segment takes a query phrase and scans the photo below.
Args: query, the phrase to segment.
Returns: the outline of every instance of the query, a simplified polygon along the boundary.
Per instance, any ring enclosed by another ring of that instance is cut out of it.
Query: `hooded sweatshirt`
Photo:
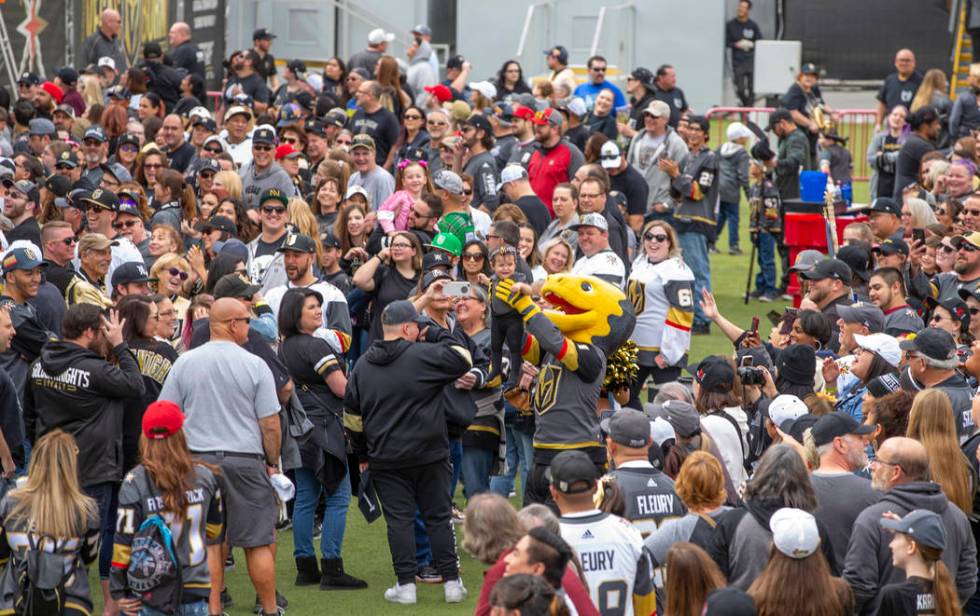
[[[750,188],[748,172],[749,166],[749,154],[742,145],[732,142],[725,142],[717,150],[719,157],[719,201],[738,204],[740,200],[740,188],[748,198]]]
[[[368,461],[372,469],[389,469],[421,466],[449,458],[449,445],[442,390],[473,367],[470,352],[452,337],[450,333],[438,327],[428,327],[426,342],[413,342],[403,339],[375,341],[354,367],[347,384],[343,422],[350,436],[354,451],[362,461]]]
[[[137,360],[125,342],[115,347],[112,354],[118,359],[118,366],[110,363],[93,351],[72,342],[52,340],[43,347],[40,357],[32,363],[28,377],[28,387],[25,393],[24,415],[27,438],[31,443],[57,427],[73,435],[79,447],[78,470],[80,486],[85,487],[107,482],[119,482],[123,471],[123,456],[122,447],[124,400],[144,395],[144,383]]]
[[[250,162],[242,167],[240,174],[242,180],[245,205],[247,209],[258,208],[260,196],[268,189],[276,188],[288,197],[296,196],[296,188],[286,171],[278,163],[273,163],[263,171],[255,170],[254,163]]]
[[[438,74],[433,69],[430,59],[432,52],[430,44],[423,40],[409,64],[406,76],[407,83],[416,94],[415,103],[424,109],[430,94],[424,88],[438,84]]]
[[[946,547],[942,553],[942,559],[956,585],[959,598],[962,604],[975,592],[977,580],[976,546],[966,515],[954,504],[949,501],[936,482],[918,481],[898,485],[887,491],[879,502],[868,507],[859,515],[854,524],[845,561],[843,576],[854,590],[856,614],[871,614],[876,603],[876,596],[885,585],[902,581],[905,576],[903,571],[894,567],[890,547],[891,533],[880,526],[879,521],[884,513],[891,511],[901,517],[915,509],[925,509],[941,515],[946,532]]]

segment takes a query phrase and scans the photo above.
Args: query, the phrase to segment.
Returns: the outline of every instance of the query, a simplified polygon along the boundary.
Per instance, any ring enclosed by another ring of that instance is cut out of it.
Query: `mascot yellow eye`
[[[580,286],[583,291],[588,293],[592,291],[592,287],[590,283],[586,282],[582,282]]]

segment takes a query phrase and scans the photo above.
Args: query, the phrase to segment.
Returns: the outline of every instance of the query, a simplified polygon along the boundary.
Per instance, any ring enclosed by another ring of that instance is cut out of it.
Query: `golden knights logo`
[[[627,292],[629,300],[633,307],[636,314],[641,314],[645,308],[645,284],[638,280],[630,280],[628,286]]]
[[[533,405],[538,414],[542,415],[552,408],[557,400],[557,396],[564,367],[560,364],[548,364],[542,368],[539,374],[534,388],[533,397]]]

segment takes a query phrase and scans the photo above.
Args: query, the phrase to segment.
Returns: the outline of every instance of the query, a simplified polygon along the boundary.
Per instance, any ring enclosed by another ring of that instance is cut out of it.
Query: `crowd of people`
[[[405,59],[390,55],[391,33],[374,29],[364,50],[311,71],[300,59],[277,64],[270,30],[255,30],[252,47],[229,55],[219,97],[206,96],[202,57],[187,23],[172,25],[166,46],[146,42],[132,67],[122,49],[119,14],[108,9],[79,54],[80,66],[59,68],[50,82],[25,72],[15,94],[0,90],[0,181],[3,291],[0,300],[0,459],[6,494],[0,502],[0,612],[90,614],[94,605],[86,568],[97,566],[105,614],[219,615],[233,600],[223,580],[238,551],[255,591],[255,614],[283,614],[290,602],[276,583],[277,533],[291,526],[296,586],[357,591],[369,585],[344,566],[346,520],[354,498],[368,521],[384,515],[395,583],[382,594],[391,603],[416,604],[418,583],[442,584],[446,603],[466,601],[453,524],[461,525],[463,548],[487,567],[475,607],[478,615],[934,614],[980,613],[977,559],[980,395],[980,202],[977,147],[980,107],[974,92],[949,102],[943,71],[916,72],[914,53],[901,49],[878,95],[880,132],[867,153],[873,173],[867,220],[848,224],[836,255],[804,250],[791,266],[783,237],[783,202],[800,196],[800,171],[823,169],[834,184],[850,184],[851,163],[819,90],[819,68],[807,63],[768,121],[776,146],[754,124],[730,123],[723,143],[709,143],[710,120],[690,109],[673,66],[631,68],[623,90],[608,80],[605,57],[589,57],[587,81],[579,84],[561,44],[545,51],[549,74],[532,80],[510,59],[488,80],[461,55],[448,57],[443,79],[428,25],[416,25]],[[739,254],[739,202],[747,198],[760,270],[749,298],[770,303],[799,283],[799,307],[770,313],[771,331],[735,324],[721,313],[711,291],[711,253],[727,223],[729,252]],[[726,30],[739,96],[750,105],[754,43],[763,35],[744,0]],[[713,328],[734,345],[730,354],[690,358],[691,338]]]

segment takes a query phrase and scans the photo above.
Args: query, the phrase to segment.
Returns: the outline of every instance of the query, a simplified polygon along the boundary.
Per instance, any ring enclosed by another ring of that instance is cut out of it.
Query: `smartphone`
[[[443,294],[452,297],[460,297],[468,295],[470,288],[470,283],[463,281],[452,281],[447,283],[443,287]]]
[[[782,320],[783,316],[778,312],[774,310],[770,310],[766,315],[768,319],[773,326],[779,325]]]
[[[912,230],[913,243],[918,242],[923,245],[925,241],[925,230],[920,228],[916,228]]]
[[[751,325],[750,330],[752,334],[757,336],[759,328],[760,320],[758,316],[752,318],[752,322]]]

